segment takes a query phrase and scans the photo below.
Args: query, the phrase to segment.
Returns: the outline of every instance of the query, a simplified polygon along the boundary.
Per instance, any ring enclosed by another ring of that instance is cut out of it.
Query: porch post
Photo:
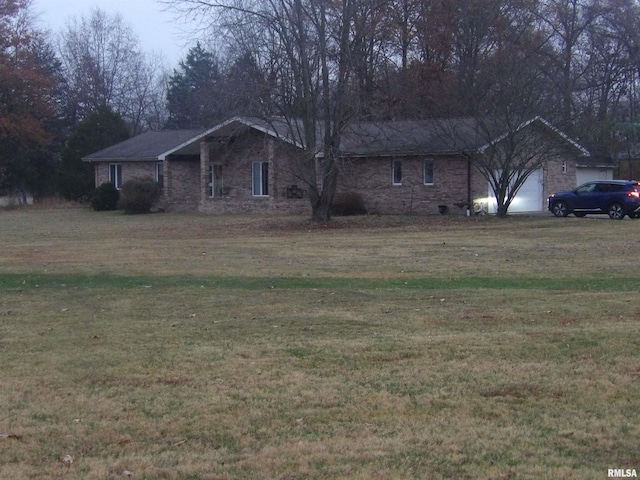
[[[200,143],[200,204],[202,209],[207,199],[208,176],[208,172],[210,160],[209,155],[209,145],[206,139],[202,139]]]
[[[170,184],[171,180],[171,176],[170,167],[169,157],[165,157],[162,162],[163,166],[163,173],[164,177],[163,192],[162,191],[166,203],[169,199],[171,194]]]

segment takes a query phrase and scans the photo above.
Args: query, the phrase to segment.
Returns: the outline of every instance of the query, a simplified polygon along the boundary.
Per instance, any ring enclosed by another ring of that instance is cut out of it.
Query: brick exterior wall
[[[543,172],[543,192],[544,202],[552,194],[556,192],[572,190],[576,187],[577,171],[575,153],[572,157],[570,152],[558,152],[558,154],[548,161],[544,167]],[[563,163],[566,162],[566,172],[563,172]]]
[[[375,214],[411,214],[426,215],[439,213],[439,205],[446,205],[449,213],[466,214],[468,162],[462,156],[428,157],[414,156],[416,157],[385,157],[350,159],[344,161],[338,184],[338,193],[356,193],[362,196],[367,210]],[[477,170],[471,168],[471,199],[487,196],[487,183]],[[392,164],[394,159],[402,164],[402,185],[393,185]],[[423,167],[425,160],[433,163],[433,183],[425,185],[423,179]]]
[[[192,211],[197,210],[200,200],[200,160],[198,156],[188,156],[184,157],[169,157],[165,162],[165,182],[164,195],[165,209],[176,211]]]
[[[118,162],[114,161],[114,162],[95,163],[95,170],[96,186],[98,186],[109,181],[109,164],[120,164],[122,167],[122,183],[135,178],[150,178],[155,179],[156,172],[155,167],[157,162],[153,161],[128,161]]]
[[[103,162],[94,164],[95,174],[95,180],[96,186],[98,186],[109,181],[109,165],[114,164],[120,164],[122,171],[122,183],[135,178],[150,178],[156,181],[156,164],[160,162],[152,161],[127,161],[115,162]],[[163,196],[159,203],[160,208],[165,208],[165,200]]]
[[[215,192],[213,198],[208,195],[208,165],[200,170],[205,172],[206,181],[203,186],[207,190],[198,205],[197,210],[208,213],[271,213],[310,214],[311,210],[306,190],[302,198],[286,198],[286,186],[295,185],[304,190],[304,187],[295,175],[296,167],[295,155],[300,152],[294,147],[254,131],[237,139],[232,144],[216,145],[209,145],[209,162],[222,167],[222,183],[224,191],[222,195]],[[269,196],[253,196],[252,171],[253,162],[268,162],[269,166],[268,190]],[[181,160],[176,160],[173,164],[178,164]]]

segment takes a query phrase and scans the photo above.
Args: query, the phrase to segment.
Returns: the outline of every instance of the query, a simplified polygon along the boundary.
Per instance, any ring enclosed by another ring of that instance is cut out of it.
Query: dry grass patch
[[[386,479],[391,478],[476,479],[605,478],[607,468],[638,468],[639,353],[638,278],[628,265],[619,273],[619,257],[591,254],[589,270],[581,252],[623,248],[638,224],[628,221],[559,222],[550,218],[516,219],[358,219],[335,228],[310,227],[304,219],[221,218],[192,215],[152,215],[144,218],[65,211],[0,212],[10,229],[0,229],[2,275],[0,279],[0,477],[16,479],[120,479],[125,470],[147,479],[310,478]],[[27,254],[45,244],[58,256],[47,268]],[[125,254],[132,246],[155,251],[155,256]],[[554,243],[581,232],[582,245]],[[71,454],[75,462],[68,468],[59,459]],[[557,274],[563,281],[544,288]],[[104,248],[114,253],[109,264]],[[208,248],[205,257],[195,246]]]
[[[340,228],[329,228],[309,223],[303,218],[216,216],[189,214],[157,214],[142,216],[125,216],[118,212],[99,213],[76,209],[17,211],[1,212],[0,267],[3,272],[82,273],[112,273],[132,275],[199,275],[269,277],[441,278],[492,277],[529,278],[594,276],[593,258],[598,258],[597,277],[621,277],[628,274],[628,253],[638,247],[637,224],[631,221],[611,222],[601,218],[569,219],[516,217],[501,221],[491,217],[368,217],[336,220]]]

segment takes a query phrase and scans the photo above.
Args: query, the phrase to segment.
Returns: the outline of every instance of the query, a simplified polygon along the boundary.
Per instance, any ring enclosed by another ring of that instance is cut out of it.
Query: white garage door
[[[576,170],[577,182],[577,186],[581,185],[588,182],[596,180],[609,180],[613,179],[613,169],[595,168],[579,168]]]
[[[538,212],[543,210],[543,171],[540,169],[533,172],[527,179],[516,195],[509,208],[508,213]],[[491,187],[489,187],[489,212],[494,213],[497,211],[495,197]]]

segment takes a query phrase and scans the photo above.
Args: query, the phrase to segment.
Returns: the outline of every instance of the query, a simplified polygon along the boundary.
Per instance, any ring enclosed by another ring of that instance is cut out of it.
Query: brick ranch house
[[[270,122],[250,117],[235,117],[209,129],[148,132],[82,158],[94,165],[96,186],[109,181],[119,188],[123,182],[135,177],[152,177],[162,185],[164,209],[178,211],[198,211],[208,213],[285,213],[310,214],[310,205],[306,189],[297,172],[297,159],[303,150],[283,121]],[[462,147],[445,139],[433,121],[392,121],[376,123],[358,123],[347,130],[342,137],[340,171],[337,193],[360,194],[368,213],[377,214],[440,214],[445,206],[448,212],[463,214],[481,205],[491,211],[492,201],[487,181],[474,167]],[[524,184],[509,212],[544,211],[546,197],[556,191],[575,188],[578,177],[607,177],[612,167],[586,161],[588,151],[542,119],[537,117],[521,125],[538,130],[540,141],[550,136],[561,145],[554,156]]]

